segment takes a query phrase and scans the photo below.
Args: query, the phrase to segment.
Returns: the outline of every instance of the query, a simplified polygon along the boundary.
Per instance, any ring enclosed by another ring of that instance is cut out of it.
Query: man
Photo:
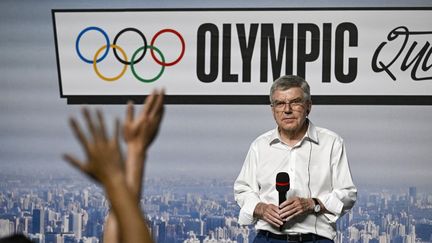
[[[274,82],[270,91],[270,99],[273,116],[277,124],[277,128],[267,132],[258,137],[251,145],[240,173],[234,184],[235,198],[241,208],[239,216],[239,223],[243,225],[256,223],[257,233],[254,243],[295,241],[300,242],[332,242],[336,235],[336,220],[353,207],[356,199],[357,190],[353,183],[342,138],[333,132],[326,129],[315,126],[308,118],[312,105],[309,85],[303,78],[290,75],[281,77]],[[280,172],[287,172],[290,178],[290,189],[287,194],[287,200],[279,204],[279,197],[275,187],[276,175]]]

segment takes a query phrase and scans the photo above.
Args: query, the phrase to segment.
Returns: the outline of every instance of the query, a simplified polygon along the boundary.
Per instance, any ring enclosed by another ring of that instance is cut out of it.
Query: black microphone
[[[276,190],[278,191],[279,197],[279,205],[281,205],[286,199],[286,194],[287,192],[290,188],[290,181],[288,173],[284,172],[279,172],[276,177]],[[281,224],[280,229],[282,232],[283,226]]]
[[[286,195],[287,191],[290,189],[290,181],[288,173],[284,172],[279,172],[276,177],[276,189],[279,193],[279,205],[283,203],[286,199]]]

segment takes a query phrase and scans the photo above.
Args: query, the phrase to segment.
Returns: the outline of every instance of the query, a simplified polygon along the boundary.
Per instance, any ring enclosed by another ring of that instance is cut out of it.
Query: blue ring
[[[83,57],[79,49],[79,42],[84,33],[88,32],[86,31],[94,30],[98,31],[104,35],[106,42],[107,47],[111,46],[110,45],[109,37],[105,31],[98,27],[91,26],[86,28],[80,32],[76,40],[76,49],[77,53],[81,60],[82,60],[87,63],[92,64],[93,62],[93,60],[85,59],[87,58]],[[106,48],[106,50],[104,54],[98,59],[97,58],[96,63],[98,63],[104,59],[107,55],[109,51],[109,48]]]

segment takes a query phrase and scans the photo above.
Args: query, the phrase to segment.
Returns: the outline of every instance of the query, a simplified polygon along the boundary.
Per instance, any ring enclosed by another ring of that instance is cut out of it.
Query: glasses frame
[[[292,100],[284,101],[276,100],[271,103],[271,107],[272,107],[276,110],[280,111],[285,110],[287,105],[288,105],[290,109],[295,110],[301,110],[301,109],[305,103],[305,99],[300,97]]]

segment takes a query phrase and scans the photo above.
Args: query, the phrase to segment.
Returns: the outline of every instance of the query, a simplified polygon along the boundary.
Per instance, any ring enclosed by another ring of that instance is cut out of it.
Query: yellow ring
[[[93,68],[98,77],[106,81],[114,81],[122,77],[126,71],[127,67],[127,65],[125,64],[120,74],[114,77],[111,77],[111,78],[103,76],[99,71],[96,64],[97,64],[97,59],[99,55],[107,46],[108,45],[104,45],[97,51],[93,59]],[[111,48],[119,50],[123,57],[126,62],[128,61],[127,58],[126,54],[122,48],[117,45],[111,44],[110,45]]]

